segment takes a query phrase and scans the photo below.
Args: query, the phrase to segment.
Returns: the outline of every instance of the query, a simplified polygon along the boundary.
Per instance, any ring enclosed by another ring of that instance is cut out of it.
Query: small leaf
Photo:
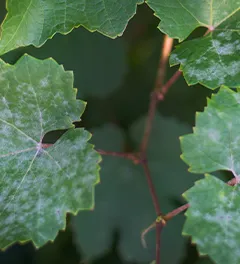
[[[122,34],[130,18],[135,14],[137,5],[143,2],[143,0],[93,0],[89,1],[81,0],[64,0],[66,1],[58,0],[7,0],[7,7],[8,13],[2,25],[0,48],[0,54],[3,54],[11,50],[24,46],[33,45],[38,47],[44,44],[47,39],[52,38],[55,33],[67,34],[75,27],[83,26],[92,31],[97,31],[107,36],[114,38]]]
[[[240,114],[240,94],[233,91],[226,87],[221,87],[218,93],[212,96],[212,99],[208,99],[208,104],[203,113],[197,113],[196,118],[196,126],[193,131],[193,134],[186,135],[181,138],[181,145],[183,153],[182,158],[190,167],[190,171],[194,173],[200,173],[213,172],[219,170],[227,170],[232,172],[236,176],[240,176],[240,121],[238,117]]]
[[[93,150],[93,146],[87,143],[90,137],[89,133],[82,129],[74,129],[72,122],[78,120],[85,107],[85,103],[76,100],[76,92],[73,88],[73,76],[71,72],[67,72],[52,59],[41,61],[25,55],[13,66],[6,64],[1,60],[0,65],[1,76],[0,81],[0,162],[1,171],[0,196],[0,220],[2,224],[0,228],[0,247],[5,248],[16,241],[24,242],[32,239],[36,247],[40,247],[49,240],[54,240],[59,229],[65,229],[66,213],[70,212],[75,214],[81,209],[89,209],[93,207],[93,187],[98,181],[98,169],[99,155]],[[47,132],[59,129],[70,129],[53,145],[46,149],[42,139]]]
[[[226,184],[217,178],[210,175],[206,175],[205,179],[196,182],[194,187],[185,192],[184,196],[190,204],[190,208],[186,212],[187,219],[183,231],[184,235],[192,235],[192,241],[197,244],[200,254],[204,255],[208,254],[217,264],[235,263],[240,263],[239,245],[240,243],[240,221],[239,223],[240,213],[239,207],[240,201],[240,194],[239,196],[240,189],[239,185],[233,187]]]
[[[222,85],[226,85],[230,87],[240,87],[240,29],[239,25],[240,15],[240,1],[232,0],[220,0],[216,1],[208,0],[203,1],[181,0],[147,0],[148,4],[155,12],[155,13],[161,20],[159,27],[161,31],[169,35],[170,37],[177,38],[181,41],[185,39],[197,27],[207,27],[211,32],[208,36],[188,41],[178,46],[176,50],[171,54],[170,61],[171,65],[181,64],[180,71],[181,69],[188,84],[192,85],[199,82],[209,88],[214,89]]]

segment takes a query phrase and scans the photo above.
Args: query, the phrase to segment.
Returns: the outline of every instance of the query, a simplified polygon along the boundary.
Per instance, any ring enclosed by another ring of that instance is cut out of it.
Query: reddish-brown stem
[[[163,227],[163,223],[161,222],[156,222],[156,264],[159,264],[160,262],[160,254],[161,238],[161,232]]]
[[[204,36],[208,35],[208,34],[214,30],[214,27],[212,26],[210,26],[205,33]]]
[[[160,207],[157,196],[152,179],[151,177],[149,168],[147,162],[144,162],[142,163],[143,167],[146,177],[148,185],[152,199],[157,216],[161,216],[162,214],[160,208]]]
[[[157,98],[159,101],[163,101],[165,97],[165,96],[169,89],[177,80],[182,74],[182,72],[178,70],[174,74],[167,82],[162,88],[160,92],[157,92]]]
[[[176,71],[174,75],[170,78],[166,84],[165,84],[160,92],[158,91],[157,90],[152,92],[149,107],[148,114],[146,122],[145,129],[141,145],[140,151],[144,153],[146,151],[148,144],[151,131],[152,127],[152,125],[155,114],[158,101],[160,101],[164,100],[165,96],[169,89],[177,80],[182,74],[182,72],[180,71]]]
[[[154,90],[156,91],[160,91],[162,88],[164,81],[166,73],[166,67],[167,63],[172,47],[173,43],[173,39],[166,35],[165,34],[164,39],[163,46],[158,68],[157,73]]]
[[[238,180],[235,176],[234,178],[227,182],[227,184],[231,186],[236,186],[234,185],[239,184],[239,178]]]
[[[156,110],[158,100],[156,95],[154,91],[151,95],[151,97],[149,107],[148,114],[145,126],[145,129],[141,145],[140,150],[143,153],[145,153],[147,148],[151,131],[152,127],[152,125]]]
[[[188,204],[184,204],[186,205],[181,206],[170,212],[169,213],[162,217],[166,222],[172,219],[172,218],[180,213],[185,210],[188,209],[190,205]]]
[[[53,144],[41,144],[41,147],[44,149],[51,147]]]
[[[154,89],[151,95],[149,106],[148,114],[145,127],[144,133],[140,147],[140,157],[142,157],[141,161],[145,174],[154,206],[157,216],[161,216],[162,215],[156,192],[154,186],[146,158],[146,153],[150,135],[152,127],[152,125],[156,110],[158,101],[159,100],[157,95],[161,90],[163,85],[166,72],[166,66],[168,58],[172,48],[173,40],[166,35],[165,34],[164,41],[161,56],[159,63]],[[156,222],[156,264],[160,264],[160,239],[162,227],[162,223]]]
[[[175,216],[190,207],[188,203],[176,209],[164,216],[162,215],[156,192],[154,186],[151,176],[146,157],[146,153],[153,122],[157,106],[158,101],[164,100],[165,96],[169,89],[177,80],[182,74],[182,72],[178,70],[167,82],[165,85],[163,85],[166,72],[166,64],[170,53],[172,48],[173,40],[166,35],[164,38],[164,42],[160,59],[155,83],[154,90],[151,95],[146,123],[144,132],[142,140],[140,147],[140,152],[136,154],[132,153],[113,152],[109,152],[101,150],[98,150],[99,153],[103,155],[108,155],[122,157],[131,160],[136,163],[140,163],[143,167],[152,199],[156,213],[158,217],[156,221],[142,233],[142,239],[143,245],[145,242],[144,237],[155,225],[156,229],[156,264],[160,264],[160,242],[161,232],[164,225]],[[205,34],[206,35],[214,29],[210,27]],[[236,183],[232,180],[233,181],[228,182],[229,185],[233,185]]]
[[[120,157],[131,160],[135,163],[139,163],[139,157],[138,159],[137,154],[124,152],[120,152],[106,151],[99,149],[98,148],[97,152],[102,155],[106,155],[111,156]]]
[[[168,37],[169,36],[165,35],[160,59],[159,64],[157,71],[156,79],[153,93],[151,95],[151,99],[150,99],[148,115],[146,122],[145,129],[142,141],[140,148],[141,153],[145,153],[147,148],[153,120],[156,110],[158,99],[159,98],[155,95],[160,92],[163,85],[164,79],[165,78],[167,61],[172,48],[173,43],[173,39]]]

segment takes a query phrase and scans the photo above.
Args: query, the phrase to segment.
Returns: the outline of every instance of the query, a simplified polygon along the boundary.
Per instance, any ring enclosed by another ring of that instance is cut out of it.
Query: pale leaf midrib
[[[7,153],[7,154],[0,155],[0,158],[5,158],[6,157],[13,156],[23,153],[28,152],[34,150],[36,150],[36,147],[30,147],[32,148],[28,148],[21,150],[19,150]]]
[[[177,0],[179,3],[183,8],[184,9],[200,24],[200,26],[208,27],[210,26],[206,24],[201,22],[202,21],[198,21],[200,20],[194,16],[180,1],[181,0]]]
[[[234,14],[240,10],[240,7],[238,8],[231,13],[227,16],[221,21],[217,24],[213,26],[216,28],[224,22],[229,18],[234,15]],[[234,29],[238,31],[240,30],[240,29]]]
[[[11,126],[13,128],[23,135],[30,140],[37,144],[39,143],[31,137],[29,136],[21,130],[14,125],[0,118],[0,121],[7,125]]]
[[[1,213],[0,212],[0,216],[1,216],[9,205],[11,204],[15,197],[17,193],[21,187],[27,175],[31,169],[34,162],[39,152],[39,150],[37,150],[34,156],[29,165],[27,170],[23,176],[21,181],[15,191],[15,192],[10,200],[3,209]]]

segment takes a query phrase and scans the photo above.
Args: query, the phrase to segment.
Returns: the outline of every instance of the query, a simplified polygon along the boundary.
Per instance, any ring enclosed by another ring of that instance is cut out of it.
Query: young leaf
[[[227,170],[232,172],[237,178],[240,174],[240,121],[238,117],[240,114],[240,94],[233,91],[226,87],[221,87],[218,93],[212,96],[212,99],[208,99],[208,104],[203,113],[197,113],[196,118],[196,126],[194,129],[194,133],[181,137],[181,145],[183,153],[182,158],[190,167],[190,171],[194,173],[200,173],[213,172],[219,170]]]
[[[186,212],[187,219],[183,231],[184,235],[192,235],[192,241],[197,244],[200,254],[204,255],[208,254],[216,264],[236,263],[240,263],[239,245],[240,241],[240,225],[239,221],[240,213],[239,207],[240,199],[240,194],[239,196],[240,189],[239,185],[233,187],[226,184],[217,178],[210,175],[206,175],[205,179],[196,182],[194,187],[185,192],[184,196],[190,204],[190,208]]]
[[[154,231],[148,233],[145,238],[148,249],[144,249],[141,240],[141,233],[145,229],[155,220],[156,216],[144,173],[141,167],[135,165],[130,161],[120,158],[104,156],[101,166],[101,183],[96,188],[96,206],[93,212],[80,212],[78,216],[73,218],[73,225],[76,243],[87,258],[93,258],[100,255],[109,249],[115,229],[120,232],[119,251],[122,257],[128,261],[133,261],[150,262],[155,252],[155,235]],[[148,159],[152,177],[161,203],[163,212],[168,212],[176,208],[180,202],[182,192],[193,185],[194,179],[186,172],[186,168],[179,158],[180,152],[178,137],[181,133],[186,133],[190,128],[171,119],[167,119],[157,115],[155,118],[148,151]],[[162,236],[163,241],[161,249],[161,258],[163,263],[178,263],[184,254],[184,248],[186,241],[181,237],[181,233],[184,217],[180,216],[170,221],[164,229]],[[93,131],[93,141],[97,147],[105,150],[116,151],[123,151],[124,141],[124,137],[121,131],[117,127],[110,125],[106,125]],[[138,145],[141,139],[143,128],[145,124],[145,117],[135,123],[131,128],[131,133],[133,141]]]
[[[163,32],[174,38],[178,38],[182,42],[194,29],[201,26],[209,29],[211,33],[204,37],[186,42],[178,46],[176,50],[171,54],[170,61],[171,65],[181,64],[180,70],[182,70],[186,81],[191,85],[198,83],[198,82],[212,89],[224,84],[230,87],[240,87],[240,30],[239,26],[240,14],[240,0],[220,0],[216,1],[208,0],[198,2],[190,0],[185,1],[181,0],[165,0],[161,1],[155,0],[148,0],[149,7],[152,7],[156,14],[161,20],[159,27]]]
[[[135,14],[137,5],[143,2],[143,0],[120,0],[116,1],[110,0],[93,0],[89,1],[81,0],[20,0],[7,0],[7,6],[8,14],[2,25],[0,48],[0,54],[3,54],[11,50],[24,46],[32,45],[40,47],[47,39],[52,38],[55,33],[67,34],[74,28],[82,25],[91,31],[96,31],[96,30],[105,35],[114,38],[122,34],[130,18]]]
[[[99,181],[98,172],[99,155],[93,150],[93,146],[87,143],[90,137],[89,133],[82,129],[75,129],[71,122],[78,121],[85,107],[84,102],[75,100],[76,92],[73,88],[73,76],[71,72],[67,72],[52,59],[41,61],[25,55],[13,66],[0,61],[0,70],[1,74],[0,85],[0,173],[1,180],[0,185],[0,219],[1,223],[0,232],[0,248],[5,248],[16,241],[24,242],[31,239],[36,247],[40,247],[49,240],[53,240],[59,229],[65,228],[65,220],[67,211],[75,214],[81,209],[89,209],[93,207],[93,187]],[[50,131],[60,129],[70,129],[53,145],[48,147],[42,141],[45,134]]]

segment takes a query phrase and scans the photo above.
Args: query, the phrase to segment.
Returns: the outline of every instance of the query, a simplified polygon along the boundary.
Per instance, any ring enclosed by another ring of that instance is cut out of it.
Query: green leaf
[[[191,235],[193,243],[197,244],[200,254],[204,255],[208,254],[216,263],[220,264],[231,263],[240,263],[239,245],[240,241],[240,225],[239,221],[240,213],[239,209],[240,197],[239,193],[240,189],[239,185],[233,187],[210,175],[206,175],[205,179],[196,182],[194,187],[187,191],[184,196],[190,204],[190,208],[186,212],[187,219],[182,232],[186,235]]]
[[[187,220],[183,232],[184,234],[191,235],[194,243],[197,243],[200,253],[204,255],[208,254],[216,263],[239,263],[240,257],[238,248],[239,242],[239,229],[238,224],[239,212],[238,207],[240,199],[239,192],[239,185],[232,187],[208,174],[205,179],[195,183],[197,184],[183,195],[191,205],[186,214]],[[190,171],[197,173],[213,172],[219,170],[227,170],[232,172],[236,178],[239,178],[240,172],[240,165],[239,161],[240,155],[240,139],[239,135],[240,121],[237,117],[240,113],[240,94],[231,90],[226,87],[221,87],[218,93],[214,95],[208,100],[208,104],[203,113],[197,113],[196,120],[196,126],[193,134],[186,135],[181,138],[181,144],[183,152],[182,157],[185,162],[190,165]]]
[[[54,240],[59,229],[65,229],[66,213],[70,212],[75,214],[80,210],[93,208],[93,187],[99,181],[98,170],[99,155],[93,150],[93,146],[87,143],[90,137],[89,133],[82,129],[74,129],[72,122],[78,120],[85,107],[85,103],[76,100],[76,91],[73,87],[73,76],[72,72],[67,72],[52,59],[41,61],[25,55],[13,66],[6,64],[1,60],[0,65],[1,78],[0,83],[0,165],[1,169],[0,198],[0,220],[2,224],[0,230],[0,247],[5,248],[16,241],[24,242],[31,239],[36,247],[40,247],[49,240]],[[42,140],[45,134],[51,130],[69,129],[56,143],[47,148]]]
[[[119,248],[120,255],[127,261],[135,261],[150,262],[155,253],[155,232],[153,231],[146,235],[147,249],[144,249],[141,243],[141,232],[149,226],[155,220],[156,216],[144,173],[141,166],[136,166],[131,162],[124,159],[108,156],[104,156],[101,166],[101,184],[96,187],[96,204],[94,212],[81,212],[77,217],[72,219],[76,243],[85,254],[85,258],[93,258],[102,254],[109,249],[114,231],[119,231],[120,235]],[[166,119],[157,115],[154,121],[153,129],[149,144],[148,157],[151,173],[159,198],[163,212],[166,213],[176,208],[181,202],[181,194],[193,184],[194,180],[187,172],[184,163],[179,159],[180,151],[178,135],[189,131],[189,127],[177,122],[173,119]],[[168,223],[162,235],[161,256],[163,263],[178,263],[185,253],[184,248],[186,241],[181,237],[181,233],[184,217],[179,215]],[[118,128],[112,125],[106,125],[93,131],[93,140],[97,148],[112,151],[123,151],[124,141],[124,136]],[[135,123],[131,129],[132,138],[137,146],[142,136],[145,118],[142,119]]]
[[[170,64],[173,65],[181,64],[180,68],[183,72],[185,78],[189,85],[193,85],[199,82],[209,88],[214,89],[222,85],[226,85],[230,87],[240,87],[240,29],[239,25],[240,15],[240,1],[232,0],[220,0],[216,1],[208,0],[201,1],[183,0],[165,0],[161,1],[155,0],[148,0],[148,4],[154,10],[156,14],[161,20],[159,27],[163,32],[174,38],[178,38],[182,42],[196,27],[205,27],[211,30],[211,33],[204,37],[188,41],[178,46],[172,54],[170,58]]]
[[[181,64],[180,69],[184,74],[185,79],[189,85],[193,85],[197,83],[200,83],[211,89],[214,89],[222,85],[226,85],[230,87],[240,87],[240,30],[232,31],[227,29],[223,30],[216,30],[205,37],[188,41],[178,46],[171,56],[170,61],[171,66],[178,64]],[[240,14],[237,19],[240,20]]]
[[[190,167],[190,171],[194,173],[200,173],[213,172],[219,170],[227,170],[232,172],[236,177],[240,175],[240,135],[240,122],[238,117],[240,114],[240,94],[233,91],[226,87],[221,87],[218,93],[212,96],[212,99],[208,99],[208,104],[203,113],[197,113],[196,118],[196,126],[193,131],[194,133],[181,137],[181,145],[183,153],[182,158]]]
[[[12,0],[7,2],[7,7],[8,13],[2,25],[1,39],[0,44],[0,54],[3,54],[11,50],[24,46],[33,45],[38,47],[44,44],[47,39],[52,38],[55,33],[67,34],[75,27],[83,26],[92,31],[97,31],[107,36],[114,38],[122,34],[130,18],[135,14],[136,10],[137,4],[141,4],[144,0],[93,0],[89,1],[81,0],[68,0],[64,1],[60,0]]]
[[[238,22],[235,19],[239,16],[238,12],[240,7],[240,3],[239,0],[220,0],[216,1],[210,0],[197,1],[187,0],[164,0],[160,1],[156,0],[146,0],[147,4],[155,11],[155,15],[161,19],[161,21],[159,25],[159,29],[166,34],[173,38],[177,38],[181,41],[187,38],[192,31],[198,27],[205,27],[211,29],[222,28],[222,24],[230,24],[230,22]],[[234,30],[234,28],[230,28],[228,29]]]

